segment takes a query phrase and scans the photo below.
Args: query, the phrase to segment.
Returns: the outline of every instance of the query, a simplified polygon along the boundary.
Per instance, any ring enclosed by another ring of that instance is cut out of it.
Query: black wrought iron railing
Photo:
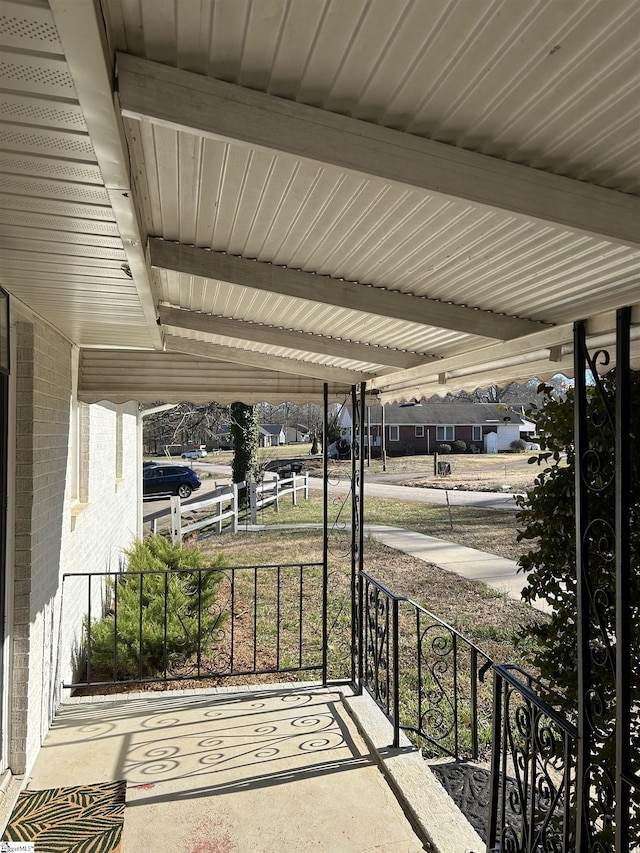
[[[546,693],[535,679],[518,667],[507,665],[494,666],[494,712],[491,780],[487,850],[526,853],[575,850],[576,778],[577,728],[553,708],[540,694]]]
[[[313,672],[326,681],[322,652],[326,644],[326,609],[323,599],[323,563],[305,563],[164,571],[85,573],[66,574],[63,579],[63,606],[62,625],[77,625],[74,636],[61,639],[74,651],[76,674],[63,685],[72,688],[232,677],[265,674]]]
[[[395,594],[365,572],[361,572],[363,618],[361,622],[362,684],[393,725],[394,746],[398,747],[400,730],[411,733],[420,743],[427,756],[445,755],[457,758],[470,757],[475,759],[490,745],[491,695],[484,677],[493,664],[489,657],[454,628],[410,599]],[[486,696],[480,696],[481,685]]]

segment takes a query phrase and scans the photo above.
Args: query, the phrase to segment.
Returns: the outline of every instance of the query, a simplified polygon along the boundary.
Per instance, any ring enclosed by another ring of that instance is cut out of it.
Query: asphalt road
[[[400,477],[405,480],[410,475],[406,472],[401,475],[393,475],[377,474],[369,479],[365,470],[365,497],[377,497],[440,505],[446,505],[448,499],[450,506],[465,506],[496,510],[517,511],[514,495],[510,493],[465,491],[401,486],[391,482]],[[154,518],[163,519],[170,515],[169,497],[144,502],[144,521],[149,524]],[[231,467],[203,461],[195,461],[193,467],[197,470],[219,476],[219,482],[229,481],[231,477]],[[213,495],[214,487],[209,480],[204,480],[202,488],[183,504],[201,501]],[[340,481],[331,480],[329,484],[329,493],[335,495],[347,494],[351,485],[348,478]],[[309,486],[312,491],[322,491],[322,478],[309,477]]]

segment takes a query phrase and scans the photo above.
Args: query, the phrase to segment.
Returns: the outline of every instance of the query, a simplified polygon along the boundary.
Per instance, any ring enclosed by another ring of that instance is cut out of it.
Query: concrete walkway
[[[233,688],[135,694],[67,700],[58,711],[27,784],[30,790],[124,780],[127,784],[122,853],[301,853],[308,850],[323,853],[367,853],[375,850],[396,853],[417,853],[428,848],[443,853],[481,852],[483,844],[419,756],[404,739],[400,750],[390,750],[390,725],[367,696],[355,697],[340,689],[300,684],[255,688]],[[370,730],[366,741],[355,721],[369,702],[363,716],[371,715],[362,731]],[[410,797],[399,802],[389,785],[408,790]],[[380,768],[386,760],[392,764],[386,779]]]
[[[518,564],[512,560],[406,529],[380,525],[371,525],[365,524],[364,529],[366,535],[390,547],[473,581],[478,581],[515,600],[522,601],[521,591],[526,584],[525,576],[518,572]],[[243,530],[296,529],[303,527],[314,529],[321,529],[322,525],[259,525],[243,527]],[[531,605],[543,612],[550,612],[546,602],[536,601]]]
[[[521,592],[526,585],[525,575],[518,573],[518,566],[516,562],[505,558],[444,540],[405,529],[376,525],[365,525],[366,534],[386,545],[473,581],[479,581],[515,600],[522,601]],[[546,613],[549,609],[545,602],[535,601],[532,605]]]

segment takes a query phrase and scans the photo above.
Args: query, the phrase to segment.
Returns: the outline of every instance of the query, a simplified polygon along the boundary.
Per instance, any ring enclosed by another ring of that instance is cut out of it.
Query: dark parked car
[[[273,459],[261,466],[263,472],[277,472],[280,477],[283,477],[295,473],[297,474],[301,472],[303,468],[303,462],[295,459]]]
[[[143,497],[171,495],[178,495],[182,498],[188,498],[192,492],[200,488],[201,482],[197,473],[190,468],[176,465],[154,465],[143,468]]]

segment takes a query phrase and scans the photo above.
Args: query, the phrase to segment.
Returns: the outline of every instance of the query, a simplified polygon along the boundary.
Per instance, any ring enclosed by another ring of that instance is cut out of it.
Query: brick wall
[[[72,495],[73,467],[70,437],[73,352],[69,343],[43,323],[17,323],[16,406],[15,541],[12,640],[11,713],[11,769],[16,773],[26,772],[34,760],[61,696],[61,682],[70,678],[79,654],[82,623],[79,600],[65,581],[63,597],[62,574],[75,571],[94,572],[117,569],[122,549],[129,546],[135,537],[137,513],[137,457],[136,404],[121,405],[119,418],[114,404],[104,403],[87,406],[80,437],[81,493]],[[123,476],[116,477],[119,453]]]

